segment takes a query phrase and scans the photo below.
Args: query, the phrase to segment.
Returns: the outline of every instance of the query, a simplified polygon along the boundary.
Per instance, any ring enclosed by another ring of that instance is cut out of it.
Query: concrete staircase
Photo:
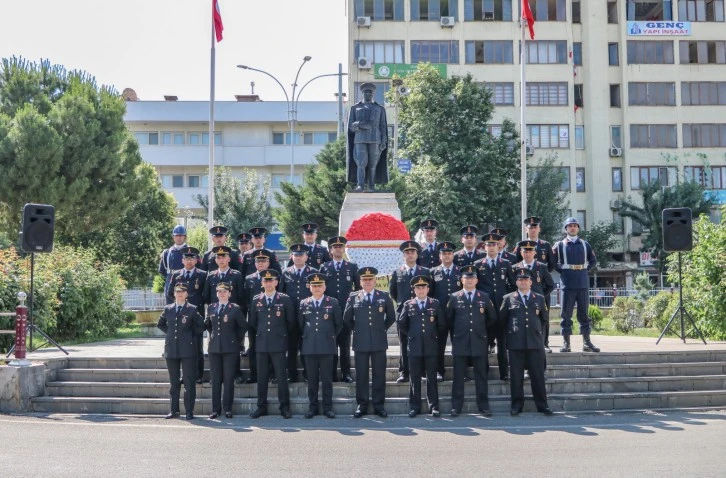
[[[574,411],[675,408],[726,406],[726,350],[704,350],[700,351],[589,353],[576,352],[548,354],[547,390],[550,407],[556,411]],[[35,412],[62,413],[103,413],[165,415],[169,409],[168,376],[163,358],[71,358],[54,359],[49,368],[46,395],[32,400]],[[407,414],[409,383],[396,384],[398,357],[390,349],[387,366],[386,408],[389,414]],[[499,380],[495,356],[490,356],[489,393],[491,410],[496,414],[509,413],[509,384]],[[350,415],[356,408],[354,384],[334,383],[334,411],[340,415]],[[247,415],[256,406],[256,385],[235,385],[234,414]],[[290,384],[292,414],[301,415],[308,409],[307,388],[304,383]],[[209,383],[197,386],[196,414],[201,416],[211,413],[211,387]],[[452,377],[450,357],[446,381],[439,383],[441,411],[446,414],[450,410]],[[473,382],[467,382],[464,413],[476,413]],[[276,386],[271,384],[269,389],[270,413],[278,413]],[[534,403],[528,400],[524,411],[535,411]],[[527,382],[525,393],[530,394]],[[421,389],[425,395],[425,383]],[[243,369],[247,366],[243,358]]]

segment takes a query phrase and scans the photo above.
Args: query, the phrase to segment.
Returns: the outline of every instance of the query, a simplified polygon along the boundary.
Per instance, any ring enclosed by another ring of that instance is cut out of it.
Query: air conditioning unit
[[[364,57],[360,57],[357,61],[358,67],[360,69],[371,69],[373,65],[372,60],[368,58]]]
[[[408,96],[410,93],[410,89],[404,85],[399,85],[398,87],[397,85],[396,91],[399,96]]]
[[[484,11],[483,14],[483,20],[494,20],[495,16],[494,15],[494,11]]]
[[[622,155],[622,148],[616,147],[611,147],[609,151],[609,155],[612,157],[621,157]]]
[[[359,16],[361,17],[357,17],[356,22],[357,26],[360,27],[370,27],[371,25],[371,17],[363,16]]]
[[[534,147],[530,145],[526,145],[525,150],[527,156],[533,156],[534,154],[535,149]]]
[[[456,21],[454,16],[444,16],[440,18],[440,25],[443,27],[452,27],[454,26]]]
[[[616,199],[610,201],[610,208],[614,210],[619,210],[622,206],[622,200],[618,199]]]

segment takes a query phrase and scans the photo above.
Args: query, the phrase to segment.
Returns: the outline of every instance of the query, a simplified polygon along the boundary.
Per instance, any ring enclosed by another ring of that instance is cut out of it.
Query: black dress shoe
[[[262,416],[266,416],[268,413],[267,409],[261,408],[256,408],[249,416],[254,419],[260,418]]]
[[[450,413],[451,417],[458,417],[459,415],[459,411],[456,409],[452,409]]]
[[[515,416],[519,415],[522,411],[522,409],[518,408],[512,408],[510,412],[511,416]]]
[[[361,418],[362,416],[367,415],[367,410],[361,407],[358,407],[354,413],[354,415],[353,413],[354,418]]]
[[[402,383],[409,382],[409,378],[406,376],[402,375],[397,378],[396,383]]]
[[[388,415],[385,409],[381,408],[376,410],[375,409],[375,414],[380,417],[382,418],[386,418]]]
[[[286,410],[281,411],[281,414],[284,419],[288,419],[292,418],[292,414],[289,409],[284,409]]]
[[[209,415],[209,419],[215,419],[219,417],[219,413],[217,412],[213,412],[213,413]]]
[[[233,416],[232,412],[228,411],[229,412],[225,412],[225,417],[228,418],[232,418]]]
[[[203,383],[203,379],[201,378],[197,378],[195,381],[196,384],[201,384]]]
[[[480,409],[480,414],[485,417],[491,417],[492,415],[491,411],[488,409]]]
[[[324,412],[324,416],[330,419],[336,418],[335,417],[335,413],[331,410],[327,410],[329,411]]]
[[[165,419],[171,419],[176,418],[180,416],[180,412],[170,412],[169,414],[165,416]]]
[[[437,382],[442,382],[444,381],[444,377],[443,374],[437,373],[437,377],[436,378]]]
[[[353,380],[351,376],[349,375],[344,375],[343,378],[343,382],[348,383],[353,383]]]
[[[187,413],[185,417],[187,421],[188,420],[193,420],[195,418],[193,414],[194,413]]]
[[[304,418],[308,419],[312,419],[316,414],[314,411],[310,410],[309,410],[304,414]]]
[[[234,379],[235,384],[241,384],[245,383],[245,380],[240,376],[239,376]]]
[[[408,414],[409,417],[412,418],[416,417],[418,414],[419,413],[415,410],[410,410]]]
[[[554,414],[554,412],[548,407],[547,407],[540,409],[539,412],[546,416],[550,416]]]
[[[432,408],[431,413],[432,416],[437,418],[440,417],[441,413],[440,412],[437,408]]]
[[[509,376],[503,376],[499,378],[501,379],[500,380],[504,382],[509,382],[510,379]]]
[[[468,376],[465,376],[464,378],[464,382],[468,382],[472,380],[472,378]]]
[[[244,383],[247,384],[253,384],[257,383],[257,379],[255,378],[247,378]]]

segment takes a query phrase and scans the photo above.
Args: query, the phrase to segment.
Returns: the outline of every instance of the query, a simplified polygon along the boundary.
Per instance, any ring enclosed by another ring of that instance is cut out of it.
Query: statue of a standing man
[[[355,191],[373,192],[375,184],[384,184],[388,182],[387,156],[388,143],[386,114],[385,108],[373,100],[373,94],[376,88],[375,84],[368,82],[359,85],[364,99],[351,107],[348,124],[347,173],[348,182],[357,184]]]

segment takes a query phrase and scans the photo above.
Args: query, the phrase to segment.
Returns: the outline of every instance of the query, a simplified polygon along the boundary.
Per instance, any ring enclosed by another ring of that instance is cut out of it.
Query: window
[[[209,145],[209,132],[189,132],[188,135],[188,144],[193,145]],[[221,132],[214,132],[215,141],[214,145],[222,145],[222,139]]]
[[[582,66],[582,43],[580,42],[574,42],[573,45],[573,59],[574,65],[581,66]]]
[[[337,136],[337,132],[304,132],[303,135],[303,144],[310,145],[323,145],[336,140]]]
[[[526,42],[527,51],[526,54],[526,62],[530,64],[567,64],[567,42],[563,40],[558,41],[530,41]]]
[[[356,41],[354,45],[354,52],[356,61],[362,58],[367,58],[374,63],[404,63],[404,41],[396,41]]]
[[[570,168],[568,167],[560,167],[560,172],[563,176],[562,185],[561,183],[560,189],[561,191],[565,191],[569,192],[571,190],[570,183]]]
[[[612,192],[623,192],[622,173],[622,168],[618,167],[612,169]]]
[[[527,105],[536,106],[568,106],[568,86],[566,82],[554,82],[550,83],[540,82],[526,82],[526,97]]]
[[[726,124],[683,124],[682,128],[683,134],[683,148],[694,147],[726,147]]]
[[[676,125],[652,125],[630,124],[630,147],[635,148],[677,148],[676,129]]]
[[[377,82],[375,81],[371,82],[376,86],[376,88],[373,94],[373,100],[381,105],[384,105],[385,101],[384,99],[386,94],[390,88],[391,82],[389,81],[381,81]],[[360,90],[360,86],[363,82],[354,82],[354,93],[353,104],[358,102],[362,100],[362,94]]]
[[[572,12],[572,23],[575,24],[580,24],[581,22],[581,9],[580,0],[572,0],[572,4],[571,8]]]
[[[502,125],[487,125],[485,130],[495,138],[499,138],[501,136],[502,132]]]
[[[379,21],[385,20],[400,21],[404,21],[404,0],[355,0],[355,17],[364,16],[370,17],[374,20]]]
[[[609,88],[610,94],[610,106],[612,107],[621,108],[621,99],[620,84],[611,84]]]
[[[271,188],[281,188],[281,183],[285,182],[290,183],[290,177],[289,173],[287,174],[271,174]],[[293,177],[293,183],[296,187],[302,185],[302,176],[296,173]]]
[[[458,0],[410,0],[411,14],[411,21],[439,21],[442,16],[449,16],[458,17],[457,10]]]
[[[724,0],[678,0],[678,18],[680,21],[703,22],[724,22]]]
[[[650,40],[646,41],[638,40],[627,40],[627,56],[628,64],[674,64],[673,41],[656,41]],[[684,63],[683,58],[681,55],[681,63]],[[684,44],[689,42],[680,42]]]
[[[536,21],[566,21],[566,0],[528,0]]]
[[[576,186],[576,192],[586,192],[585,173],[585,168],[578,167],[576,170],[575,182]]]
[[[726,63],[726,41],[680,41],[680,64],[722,64]]]
[[[569,148],[569,125],[527,125],[527,139],[529,144],[536,148]],[[568,175],[568,184],[569,182],[569,173]]]
[[[464,0],[464,21],[512,21],[512,0]]]
[[[617,0],[608,0],[607,5],[607,14],[608,24],[618,24],[618,17]]]
[[[510,41],[465,41],[465,62],[468,64],[513,64],[513,43]]]
[[[573,84],[574,94],[574,103],[576,107],[583,107],[584,105],[584,86],[581,84],[575,84],[574,86]]]
[[[193,188],[197,188],[200,187],[200,177],[197,175],[191,175],[187,176],[187,187]]]
[[[586,215],[586,211],[584,210],[577,210],[576,214],[575,216],[582,230],[586,230],[587,228]]]
[[[496,105],[514,105],[514,83],[500,83],[496,82],[494,83],[482,83],[483,87],[490,91],[492,103]]]
[[[135,132],[134,135],[139,145],[159,145],[159,132]]]
[[[622,148],[622,141],[621,126],[610,126],[610,133],[611,147]]]
[[[726,189],[726,166],[712,167],[700,167],[686,166],[684,169],[684,176],[686,181],[692,181],[698,183],[707,189]]]
[[[608,60],[610,66],[619,66],[619,56],[618,43],[608,43]]]
[[[584,126],[575,126],[575,148],[580,150],[585,149]]]
[[[628,85],[628,101],[630,106],[675,106],[675,83],[657,82],[644,83],[640,82],[630,82]]]
[[[184,175],[162,175],[161,177],[162,187],[169,189],[170,188],[184,188]]]
[[[681,82],[681,97],[682,105],[726,105],[726,82]]]
[[[454,40],[448,41],[443,41],[411,40],[411,63],[427,62],[434,63],[459,64],[459,42]]]
[[[162,145],[185,145],[185,134],[182,132],[162,132]]]
[[[621,235],[624,234],[624,221],[623,219],[617,211],[613,211],[613,217],[612,221],[615,226],[615,234]]]
[[[676,183],[677,167],[671,167],[644,166],[646,167],[631,167],[631,189],[637,190],[652,182],[656,182],[663,187],[671,185]]]
[[[672,20],[672,0],[627,0],[627,21]]]

